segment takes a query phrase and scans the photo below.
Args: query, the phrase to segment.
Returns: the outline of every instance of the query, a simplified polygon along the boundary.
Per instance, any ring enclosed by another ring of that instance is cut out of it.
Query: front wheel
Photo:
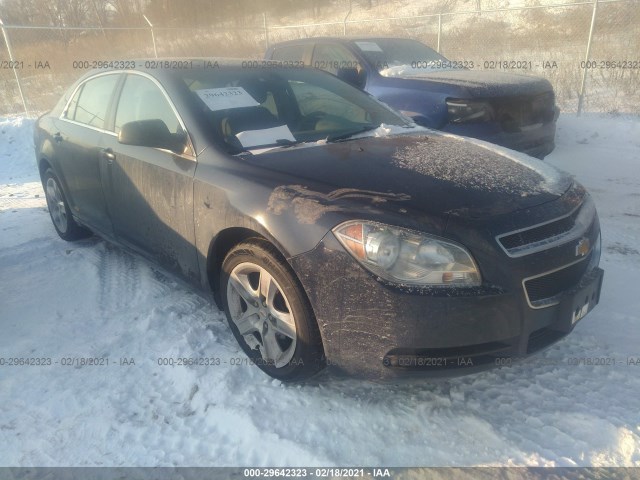
[[[300,381],[312,376],[323,368],[323,349],[319,330],[307,297],[294,274],[270,244],[258,239],[240,244],[231,250],[223,262],[221,276],[223,306],[232,332],[243,349],[253,362],[269,375],[283,381]]]
[[[53,170],[50,168],[43,173],[42,180],[49,212],[54,226],[59,236],[63,239],[69,241],[75,241],[90,236],[91,232],[77,224],[73,218],[67,201],[61,188],[60,183]]]

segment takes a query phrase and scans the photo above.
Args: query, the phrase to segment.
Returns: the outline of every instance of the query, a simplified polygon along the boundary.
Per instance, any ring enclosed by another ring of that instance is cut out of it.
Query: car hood
[[[559,198],[573,184],[570,177],[539,160],[484,142],[434,132],[429,134],[360,138],[352,140],[303,148],[281,149],[243,158],[248,162],[277,173],[273,178],[288,178],[288,185],[281,185],[279,192],[273,192],[290,202],[297,194],[330,207],[364,202],[383,208],[385,204],[435,215],[456,215],[477,218],[502,214],[542,204]]]
[[[551,91],[551,84],[546,80],[541,78],[519,74],[489,71],[456,70],[432,71],[427,70],[405,69],[400,68],[388,74],[387,77],[425,81],[456,86],[466,89],[469,94],[475,97],[513,96],[524,95],[534,95]]]

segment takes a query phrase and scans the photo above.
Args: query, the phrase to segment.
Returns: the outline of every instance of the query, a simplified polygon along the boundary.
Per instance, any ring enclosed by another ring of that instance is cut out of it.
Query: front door
[[[120,241],[151,257],[166,268],[177,272],[191,279],[199,279],[196,249],[194,245],[193,182],[196,166],[195,156],[188,146],[182,154],[163,149],[120,144],[115,136],[106,138],[104,153],[109,156],[105,189],[116,236]],[[172,134],[184,135],[183,127],[164,93],[154,81],[143,75],[131,73],[127,75],[116,107],[114,131],[117,135],[123,125],[132,121],[158,119],[164,122]]]

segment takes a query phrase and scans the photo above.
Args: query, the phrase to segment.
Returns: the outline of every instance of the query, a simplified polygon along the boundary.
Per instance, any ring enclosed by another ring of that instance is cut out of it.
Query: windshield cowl
[[[383,124],[347,134],[336,139],[326,138],[312,142],[293,142],[285,144],[280,144],[264,145],[243,149],[236,154],[240,155],[258,155],[282,149],[297,149],[322,146],[335,143],[366,138],[373,138],[392,137],[400,135],[406,135],[422,133],[430,133],[430,130],[413,123],[414,124],[400,126]]]

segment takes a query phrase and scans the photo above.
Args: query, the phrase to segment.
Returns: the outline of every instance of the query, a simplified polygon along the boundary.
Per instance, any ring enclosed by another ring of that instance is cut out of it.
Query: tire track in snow
[[[0,185],[0,212],[16,210],[26,208],[46,208],[46,201],[43,189],[40,182],[31,182],[23,184],[10,184]]]
[[[97,253],[98,260],[97,264],[99,279],[99,291],[98,306],[103,315],[108,315],[124,313],[132,307],[140,293],[141,282],[140,275],[140,260],[128,253],[104,241],[98,246]]]

